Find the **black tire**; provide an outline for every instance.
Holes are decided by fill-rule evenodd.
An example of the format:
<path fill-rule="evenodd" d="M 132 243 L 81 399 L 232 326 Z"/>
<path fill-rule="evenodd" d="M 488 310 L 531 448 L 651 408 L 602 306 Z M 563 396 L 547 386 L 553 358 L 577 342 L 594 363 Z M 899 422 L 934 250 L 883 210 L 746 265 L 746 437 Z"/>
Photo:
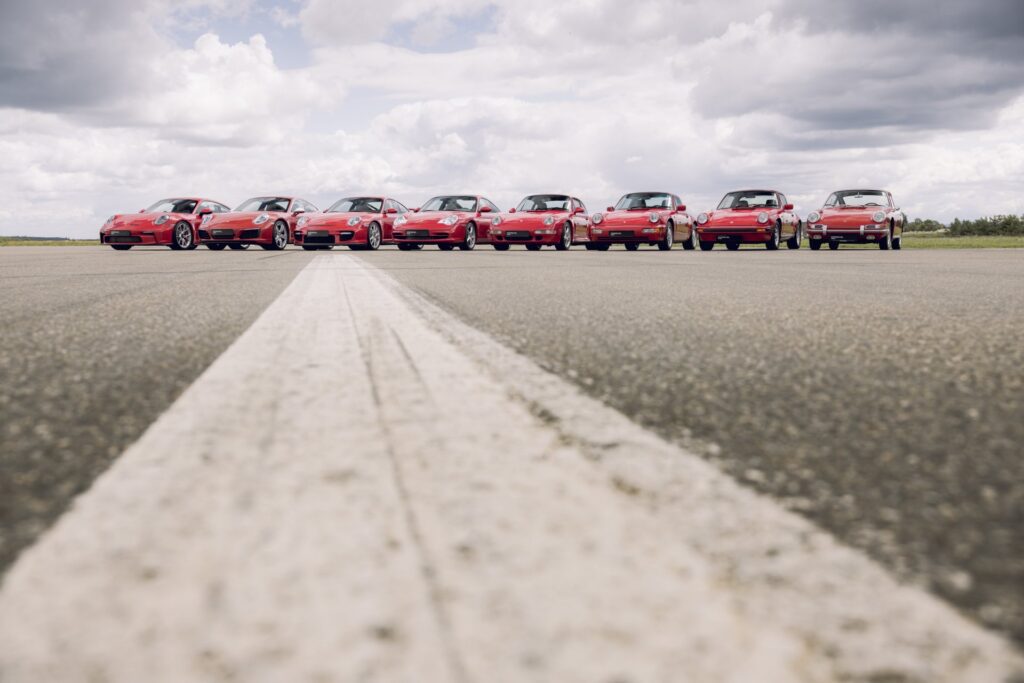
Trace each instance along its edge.
<path fill-rule="evenodd" d="M 399 250 L 404 251 L 413 251 L 421 249 L 421 245 L 417 244 L 403 243 L 398 243 Z"/>
<path fill-rule="evenodd" d="M 879 249 L 884 251 L 889 250 L 892 245 L 893 239 L 893 229 L 891 224 L 889 230 L 886 232 L 885 239 L 878 242 Z"/>
<path fill-rule="evenodd" d="M 902 246 L 902 236 L 894 237 L 892 243 L 892 250 L 901 250 Z"/>
<path fill-rule="evenodd" d="M 369 250 L 377 250 L 381 246 L 382 240 L 382 234 L 381 227 L 377 222 L 372 222 L 367 229 L 367 241 L 365 247 Z"/>
<path fill-rule="evenodd" d="M 795 235 L 786 241 L 786 245 L 788 249 L 793 250 L 799 249 L 801 247 L 802 239 L 802 222 L 797 224 Z"/>
<path fill-rule="evenodd" d="M 270 250 L 279 251 L 284 249 L 288 246 L 289 237 L 288 224 L 280 220 L 275 222 L 272 231 L 272 241 L 268 247 Z"/>
<path fill-rule="evenodd" d="M 683 249 L 686 250 L 695 250 L 699 243 L 699 239 L 695 228 L 691 224 L 690 229 L 690 234 L 689 238 L 682 243 Z"/>
<path fill-rule="evenodd" d="M 526 244 L 525 246 L 527 250 L 532 251 L 538 251 L 541 249 L 542 245 L 536 244 Z"/>
<path fill-rule="evenodd" d="M 493 248 L 498 251 L 507 251 L 510 249 L 510 245 L 505 243 L 498 244 L 492 244 Z"/>
<path fill-rule="evenodd" d="M 302 249 L 308 251 L 314 251 L 318 249 L 318 248 L 319 247 L 315 246 L 302 245 Z"/>
<path fill-rule="evenodd" d="M 268 251 L 273 250 L 273 245 L 263 244 L 259 244 L 258 246 L 263 250 L 264 250 Z"/>
<path fill-rule="evenodd" d="M 726 243 L 727 249 L 731 251 L 735 251 L 740 249 L 741 243 L 738 241 L 731 241 Z"/>
<path fill-rule="evenodd" d="M 176 250 L 188 250 L 192 249 L 195 242 L 195 235 L 192 227 L 187 221 L 179 221 L 173 228 L 171 239 L 171 249 Z"/>
<path fill-rule="evenodd" d="M 822 244 L 822 240 L 812 240 L 814 239 L 808 241 L 809 248 L 814 251 L 820 250 Z"/>
<path fill-rule="evenodd" d="M 631 251 L 638 251 L 640 244 L 636 242 L 628 242 L 624 245 L 626 250 Z"/>
<path fill-rule="evenodd" d="M 674 225 L 670 220 L 666 226 L 665 236 L 657 245 L 659 250 L 668 251 L 673 248 L 674 240 Z"/>
<path fill-rule="evenodd" d="M 710 251 L 714 248 L 716 243 L 713 241 L 699 241 L 699 246 L 700 250 L 705 251 Z"/>
<path fill-rule="evenodd" d="M 781 222 L 777 221 L 773 229 L 772 235 L 769 241 L 765 243 L 766 249 L 773 251 L 778 250 L 780 246 L 781 236 Z"/>
<path fill-rule="evenodd" d="M 232 250 L 245 250 L 249 249 L 250 245 L 251 244 L 246 243 L 242 244 L 229 244 L 228 247 Z"/>
<path fill-rule="evenodd" d="M 840 246 L 839 242 L 834 240 L 830 240 L 829 243 L 829 249 L 832 250 L 838 250 Z"/>
<path fill-rule="evenodd" d="M 455 249 L 455 245 L 451 244 L 440 244 L 439 243 L 438 248 L 443 251 L 452 251 Z"/>
<path fill-rule="evenodd" d="M 118 244 L 111 244 L 111 248 L 118 251 L 126 251 L 131 249 L 132 245 Z"/>
<path fill-rule="evenodd" d="M 600 245 L 592 243 L 587 243 L 584 245 L 586 250 L 591 251 L 595 251 L 599 249 Z"/>
<path fill-rule="evenodd" d="M 600 251 L 609 251 L 611 246 L 611 245 L 606 243 L 603 243 L 596 245 L 596 249 Z"/>
<path fill-rule="evenodd" d="M 477 229 L 475 223 L 468 223 L 466 227 L 466 233 L 463 242 L 458 246 L 462 250 L 469 251 L 474 249 L 477 243 Z"/>
<path fill-rule="evenodd" d="M 224 250 L 227 245 L 222 243 L 215 243 L 211 244 L 207 244 L 205 245 L 208 249 L 216 251 Z"/>
<path fill-rule="evenodd" d="M 563 251 L 570 249 L 572 245 L 572 223 L 566 222 L 563 227 L 560 239 L 556 245 L 556 250 Z"/>

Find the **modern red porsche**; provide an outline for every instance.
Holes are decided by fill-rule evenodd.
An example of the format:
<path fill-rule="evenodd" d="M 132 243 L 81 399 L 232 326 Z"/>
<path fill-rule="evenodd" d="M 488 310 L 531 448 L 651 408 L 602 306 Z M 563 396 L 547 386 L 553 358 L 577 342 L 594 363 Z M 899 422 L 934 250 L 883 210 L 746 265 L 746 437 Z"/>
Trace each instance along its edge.
<path fill-rule="evenodd" d="M 161 200 L 135 214 L 119 214 L 111 216 L 102 227 L 99 235 L 101 244 L 107 244 L 116 250 L 128 250 L 135 246 L 158 245 L 167 246 L 175 250 L 194 250 L 199 242 L 200 225 L 212 215 L 229 211 L 227 206 L 216 201 L 200 198 L 172 198 Z"/>
<path fill-rule="evenodd" d="M 783 194 L 772 190 L 745 190 L 727 193 L 715 210 L 697 216 L 697 231 L 701 250 L 712 250 L 716 243 L 723 243 L 731 250 L 738 250 L 743 243 L 764 244 L 768 250 L 777 250 L 784 241 L 789 249 L 799 249 L 802 241 L 803 223 Z"/>
<path fill-rule="evenodd" d="M 506 214 L 494 216 L 491 226 L 491 245 L 498 251 L 508 250 L 512 244 L 524 244 L 527 250 L 536 251 L 545 246 L 553 246 L 558 250 L 567 250 L 575 243 L 588 241 L 587 229 L 588 225 L 587 210 L 580 199 L 563 194 L 539 194 L 528 196 Z"/>
<path fill-rule="evenodd" d="M 265 196 L 249 199 L 231 212 L 212 215 L 199 230 L 200 240 L 210 249 L 221 250 L 229 246 L 233 248 L 244 248 L 251 244 L 256 244 L 266 250 L 280 250 L 285 248 L 291 241 L 300 216 L 318 211 L 316 207 L 304 199 L 276 196 Z"/>
<path fill-rule="evenodd" d="M 383 244 L 393 244 L 393 225 L 400 216 L 409 213 L 409 209 L 396 200 L 383 196 L 360 196 L 341 199 L 321 213 L 307 214 L 299 217 L 294 235 L 294 242 L 307 250 L 332 249 L 336 244 L 345 245 L 354 250 L 376 250 Z"/>
<path fill-rule="evenodd" d="M 837 191 L 830 194 L 820 211 L 811 212 L 807 217 L 807 232 L 811 250 L 819 250 L 824 242 L 833 250 L 838 249 L 841 243 L 869 244 L 876 243 L 881 250 L 901 249 L 902 234 L 906 217 L 896 205 L 890 192 L 882 190 L 855 189 Z"/>
<path fill-rule="evenodd" d="M 478 243 L 489 243 L 492 218 L 498 213 L 497 207 L 485 197 L 473 195 L 448 195 L 433 197 L 421 207 L 396 219 L 393 228 L 393 237 L 400 250 L 410 250 L 419 248 L 425 244 L 437 244 L 440 249 L 448 251 L 458 247 L 464 250 L 473 250 Z"/>
<path fill-rule="evenodd" d="M 663 192 L 633 192 L 623 196 L 614 207 L 609 207 L 605 213 L 596 213 L 590 218 L 588 250 L 607 250 L 612 244 L 621 243 L 628 250 L 637 250 L 642 244 L 655 245 L 662 250 L 670 250 L 678 240 L 685 249 L 694 249 L 696 245 L 696 234 L 693 229 L 693 219 L 686 211 L 686 207 L 676 195 Z"/>

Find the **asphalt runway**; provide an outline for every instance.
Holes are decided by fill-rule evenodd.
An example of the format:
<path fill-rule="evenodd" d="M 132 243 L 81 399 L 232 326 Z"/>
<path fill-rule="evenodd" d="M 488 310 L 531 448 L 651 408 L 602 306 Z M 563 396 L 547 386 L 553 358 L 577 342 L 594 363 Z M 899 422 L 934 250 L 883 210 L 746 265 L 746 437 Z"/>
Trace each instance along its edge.
<path fill-rule="evenodd" d="M 391 248 L 359 257 L 647 428 L 700 454 L 743 483 L 797 511 L 910 581 L 921 583 L 985 625 L 1024 641 L 1024 460 L 1024 348 L 1024 251 L 790 251 L 690 252 L 495 252 L 485 245 L 474 252 L 398 252 Z M 272 302 L 310 258 L 306 252 L 112 251 L 100 248 L 10 248 L 0 250 L 0 276 L 7 294 L 0 305 L 0 408 L 4 417 L 0 453 L 0 567 L 5 567 Z"/>

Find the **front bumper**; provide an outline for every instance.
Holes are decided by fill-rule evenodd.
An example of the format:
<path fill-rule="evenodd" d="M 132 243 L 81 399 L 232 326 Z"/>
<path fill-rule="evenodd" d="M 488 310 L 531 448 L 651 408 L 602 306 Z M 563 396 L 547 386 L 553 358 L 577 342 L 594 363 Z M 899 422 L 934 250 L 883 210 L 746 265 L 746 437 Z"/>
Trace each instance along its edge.
<path fill-rule="evenodd" d="M 268 228 L 251 226 L 230 228 L 205 226 L 199 229 L 199 238 L 201 243 L 242 244 L 269 244 L 273 242 L 272 229 Z"/>
<path fill-rule="evenodd" d="M 558 244 L 561 238 L 561 231 L 553 228 L 544 228 L 540 229 L 512 229 L 508 230 L 500 229 L 492 229 L 491 237 L 492 243 L 503 244 L 528 244 L 551 245 Z"/>
<path fill-rule="evenodd" d="M 888 225 L 875 225 L 847 226 L 832 228 L 824 224 L 808 225 L 807 236 L 811 240 L 833 241 L 847 243 L 858 243 L 862 244 L 882 241 L 888 233 Z"/>
<path fill-rule="evenodd" d="M 732 242 L 755 243 L 766 243 L 771 240 L 773 228 L 767 225 L 750 227 L 742 226 L 700 226 L 696 228 L 700 240 L 706 242 Z"/>
<path fill-rule="evenodd" d="M 612 243 L 656 243 L 664 239 L 667 226 L 648 224 L 637 226 L 606 226 L 602 224 L 590 227 L 590 238 L 591 242 Z"/>
<path fill-rule="evenodd" d="M 436 225 L 438 226 L 408 227 L 394 228 L 392 234 L 394 241 L 399 243 L 426 244 L 462 244 L 465 239 L 465 226 L 457 226 L 452 228 Z M 481 241 L 478 234 L 478 242 L 483 242 Z"/>
<path fill-rule="evenodd" d="M 359 227 L 352 229 L 299 229 L 294 232 L 294 244 L 311 246 L 316 245 L 329 245 L 365 242 L 367 238 L 365 228 Z"/>
<path fill-rule="evenodd" d="M 171 243 L 170 236 L 167 231 L 114 229 L 104 233 L 100 232 L 100 244 L 154 245 L 166 246 Z"/>

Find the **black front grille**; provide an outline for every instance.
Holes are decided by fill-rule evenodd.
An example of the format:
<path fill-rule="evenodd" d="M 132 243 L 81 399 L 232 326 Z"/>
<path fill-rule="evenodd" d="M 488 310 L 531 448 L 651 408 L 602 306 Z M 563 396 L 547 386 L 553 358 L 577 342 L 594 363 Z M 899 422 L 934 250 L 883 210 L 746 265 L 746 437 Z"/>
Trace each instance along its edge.
<path fill-rule="evenodd" d="M 260 230 L 258 229 L 247 229 L 241 231 L 240 239 L 259 239 Z"/>
<path fill-rule="evenodd" d="M 307 235 L 304 240 L 305 244 L 334 244 L 334 238 L 328 234 L 329 235 Z"/>
<path fill-rule="evenodd" d="M 200 229 L 199 231 L 199 235 L 200 239 L 210 239 L 210 235 L 208 231 Z"/>
<path fill-rule="evenodd" d="M 108 236 L 107 243 L 138 243 L 142 241 L 142 238 L 138 236 L 128 235 L 113 235 Z"/>
<path fill-rule="evenodd" d="M 506 240 L 531 240 L 531 233 L 528 231 L 509 231 L 505 233 Z"/>
<path fill-rule="evenodd" d="M 429 238 L 430 236 L 429 230 L 407 230 L 405 234 L 409 238 Z"/>
<path fill-rule="evenodd" d="M 617 238 L 631 238 L 636 236 L 634 231 L 611 231 L 609 234 L 610 237 Z"/>
<path fill-rule="evenodd" d="M 234 230 L 217 229 L 211 230 L 213 239 L 232 239 L 234 236 Z"/>
<path fill-rule="evenodd" d="M 352 239 L 355 233 L 351 231 L 343 231 L 338 234 L 338 241 L 346 241 Z"/>

